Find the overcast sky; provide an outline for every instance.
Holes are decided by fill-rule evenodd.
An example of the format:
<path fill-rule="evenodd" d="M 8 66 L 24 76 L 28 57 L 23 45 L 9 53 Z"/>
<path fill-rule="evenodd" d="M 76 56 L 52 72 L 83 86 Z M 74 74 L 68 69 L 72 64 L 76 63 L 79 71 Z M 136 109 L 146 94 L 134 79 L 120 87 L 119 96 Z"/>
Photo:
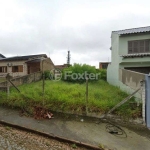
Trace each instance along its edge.
<path fill-rule="evenodd" d="M 92 65 L 98 67 L 98 63 L 102 61 L 110 61 L 110 49 L 109 49 L 111 45 L 110 41 L 111 31 L 129 28 L 139 27 L 146 26 L 150 26 L 150 0 L 128 0 L 124 1 L 116 0 L 0 0 L 0 52 L 7 57 L 12 56 L 20 55 L 41 54 L 47 54 L 52 60 L 56 64 L 62 64 L 66 63 L 67 51 L 70 50 L 71 56 L 71 63 L 84 63 Z"/>

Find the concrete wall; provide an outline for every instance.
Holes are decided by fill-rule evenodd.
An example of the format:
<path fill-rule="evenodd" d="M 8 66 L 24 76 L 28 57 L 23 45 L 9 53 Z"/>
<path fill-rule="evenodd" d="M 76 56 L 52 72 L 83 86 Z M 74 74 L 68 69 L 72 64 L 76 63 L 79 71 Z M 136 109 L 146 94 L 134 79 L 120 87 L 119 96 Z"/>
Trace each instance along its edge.
<path fill-rule="evenodd" d="M 128 86 L 134 90 L 135 90 L 141 86 L 140 81 L 145 80 L 145 74 L 139 73 L 136 72 L 123 69 L 119 69 L 119 74 L 120 72 L 119 76 L 119 80 L 124 84 Z"/>
<path fill-rule="evenodd" d="M 35 73 L 34 73 L 27 75 L 19 77 L 12 79 L 11 80 L 13 83 L 14 84 L 17 86 L 27 83 L 36 82 L 34 81 L 39 81 L 42 77 L 42 72 L 37 72 Z M 3 82 L 1 82 L 0 85 L 1 89 L 2 88 L 7 86 L 7 81 Z M 10 85 L 11 87 L 11 84 Z"/>
<path fill-rule="evenodd" d="M 144 80 L 145 82 L 145 74 L 139 73 L 136 72 L 123 69 L 119 69 L 119 83 L 118 81 L 120 89 L 124 91 L 129 94 L 133 93 L 136 90 L 141 87 L 140 81 Z M 135 94 L 135 97 L 137 101 L 141 102 L 142 100 L 142 94 L 143 90 L 145 90 L 143 87 L 139 92 Z"/>

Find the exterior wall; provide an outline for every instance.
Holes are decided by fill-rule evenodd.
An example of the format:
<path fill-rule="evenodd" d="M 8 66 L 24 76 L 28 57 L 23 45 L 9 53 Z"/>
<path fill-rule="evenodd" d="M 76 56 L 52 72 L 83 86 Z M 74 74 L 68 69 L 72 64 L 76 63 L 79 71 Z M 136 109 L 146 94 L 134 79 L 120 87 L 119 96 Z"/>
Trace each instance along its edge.
<path fill-rule="evenodd" d="M 145 58 L 145 60 L 148 60 L 146 61 L 142 61 L 144 60 L 142 57 L 141 59 L 135 58 L 137 59 L 131 58 L 125 58 L 123 61 L 123 63 L 120 63 L 120 68 L 129 67 L 149 67 L 150 65 L 150 57 L 149 57 Z"/>
<path fill-rule="evenodd" d="M 1 61 L 0 66 L 7 66 L 7 72 L 7 73 L 4 73 L 0 73 L 1 76 L 5 76 L 7 75 L 5 74 L 10 73 L 10 75 L 14 77 L 18 76 L 22 76 L 27 74 L 27 63 L 26 65 L 25 61 L 14 61 L 10 62 L 6 61 L 7 62 L 2 62 Z M 12 70 L 12 66 L 18 66 L 19 65 L 23 65 L 23 72 L 14 72 L 13 74 Z M 10 65 L 10 67 L 6 65 L 9 63 L 13 64 L 12 65 L 11 67 Z"/>
<path fill-rule="evenodd" d="M 124 35 L 119 37 L 119 55 L 124 55 L 128 54 L 128 41 L 137 40 L 139 40 L 150 39 L 150 34 L 144 33 L 146 34 L 138 34 L 130 35 L 132 34 L 128 35 Z"/>
<path fill-rule="evenodd" d="M 137 40 L 150 39 L 150 34 L 144 33 L 146 34 L 141 34 L 137 35 L 137 34 L 132 35 L 128 35 L 120 36 L 119 39 L 119 56 L 123 55 L 127 55 L 128 53 L 128 41 Z M 120 66 L 120 68 L 129 67 L 146 67 L 150 66 L 150 57 L 140 57 L 126 58 L 120 57 L 120 62 L 119 60 Z"/>
<path fill-rule="evenodd" d="M 49 58 L 42 60 L 40 64 L 41 71 L 51 70 L 55 68 L 53 63 L 50 58 Z"/>
<path fill-rule="evenodd" d="M 40 71 L 40 62 L 29 62 L 31 63 L 27 63 L 27 71 L 28 69 L 27 74 L 28 74 Z"/>
<path fill-rule="evenodd" d="M 99 69 L 107 69 L 109 63 L 105 62 L 100 62 L 99 65 Z M 106 67 L 106 68 L 102 66 L 105 65 Z"/>
<path fill-rule="evenodd" d="M 119 58 L 120 60 L 119 53 L 119 38 L 118 34 L 112 34 L 111 44 L 112 48 L 111 53 L 111 58 L 112 62 L 108 65 L 107 72 L 107 79 L 108 83 L 113 84 L 111 85 L 119 86 Z"/>

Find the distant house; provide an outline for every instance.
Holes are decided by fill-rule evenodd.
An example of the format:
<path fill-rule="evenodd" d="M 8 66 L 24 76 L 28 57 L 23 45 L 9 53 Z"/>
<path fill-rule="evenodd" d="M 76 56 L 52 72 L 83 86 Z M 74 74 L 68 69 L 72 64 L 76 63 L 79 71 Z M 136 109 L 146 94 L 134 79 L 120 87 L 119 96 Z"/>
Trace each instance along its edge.
<path fill-rule="evenodd" d="M 107 69 L 108 65 L 110 62 L 99 62 L 99 69 Z"/>
<path fill-rule="evenodd" d="M 51 59 L 46 56 L 48 55 L 44 54 L 33 55 L 21 56 L 7 57 L 9 58 L 4 57 L 1 53 L 0 58 L 0 76 L 5 76 L 8 72 L 12 77 L 21 76 L 29 74 L 40 71 L 50 70 L 54 68 L 54 65 Z"/>
<path fill-rule="evenodd" d="M 116 31 L 112 31 L 111 38 L 111 58 L 112 62 L 108 65 L 107 72 L 107 81 L 111 84 L 118 86 L 122 89 L 127 89 L 126 85 L 136 89 L 139 85 L 141 80 L 140 76 L 144 76 L 144 75 L 149 73 L 150 71 L 150 26 L 148 27 L 144 27 L 128 29 Z M 135 75 L 133 76 L 131 75 L 136 73 L 139 75 Z M 131 81 L 133 81 L 133 84 L 131 84 Z M 127 90 L 131 92 L 131 89 Z"/>
<path fill-rule="evenodd" d="M 68 67 L 68 64 L 64 64 L 62 65 L 55 65 L 55 69 L 63 70 L 63 69 Z"/>
<path fill-rule="evenodd" d="M 0 54 L 0 59 L 6 58 L 4 55 Z"/>

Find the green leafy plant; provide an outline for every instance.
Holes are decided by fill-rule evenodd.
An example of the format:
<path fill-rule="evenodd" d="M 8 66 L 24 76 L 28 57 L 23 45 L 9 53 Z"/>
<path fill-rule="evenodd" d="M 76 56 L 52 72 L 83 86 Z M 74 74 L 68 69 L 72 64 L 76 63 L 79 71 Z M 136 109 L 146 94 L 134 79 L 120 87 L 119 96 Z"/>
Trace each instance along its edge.
<path fill-rule="evenodd" d="M 100 73 L 100 79 L 105 80 L 106 82 L 107 78 L 107 70 L 105 69 L 97 69 L 97 73 Z"/>
<path fill-rule="evenodd" d="M 71 147 L 75 149 L 77 148 L 76 144 L 72 144 Z"/>
<path fill-rule="evenodd" d="M 70 82 L 79 83 L 84 83 L 86 81 L 86 77 L 88 77 L 88 75 L 92 74 L 95 75 L 97 74 L 96 68 L 92 66 L 85 64 L 79 64 L 75 63 L 74 65 L 69 67 L 65 69 L 63 69 L 62 76 L 62 80 Z M 89 78 L 89 81 L 94 81 L 98 80 L 97 78 L 93 79 L 91 79 Z M 84 78 L 80 78 L 80 74 L 81 75 L 83 75 L 82 77 Z M 77 74 L 79 77 L 79 78 L 76 78 Z"/>

